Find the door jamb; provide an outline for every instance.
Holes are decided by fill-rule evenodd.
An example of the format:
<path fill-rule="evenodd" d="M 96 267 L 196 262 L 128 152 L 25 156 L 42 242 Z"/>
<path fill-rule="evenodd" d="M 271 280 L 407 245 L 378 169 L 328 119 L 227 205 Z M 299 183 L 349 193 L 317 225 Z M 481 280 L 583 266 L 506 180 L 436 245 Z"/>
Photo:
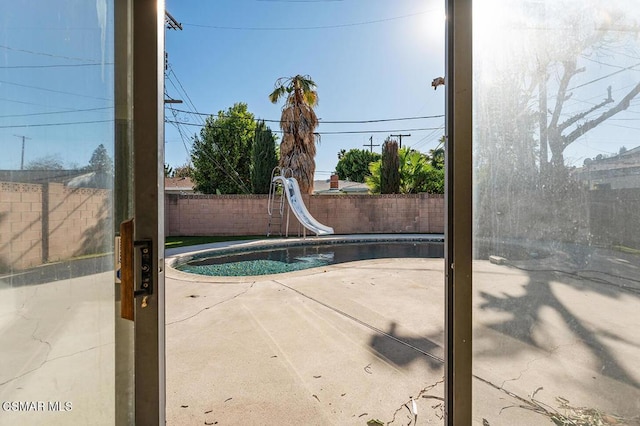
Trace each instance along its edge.
<path fill-rule="evenodd" d="M 446 0 L 446 11 L 447 21 L 445 59 L 446 118 L 445 179 L 445 277 L 446 285 L 445 308 L 445 424 L 450 425 L 471 425 L 472 419 L 472 232 L 473 205 L 472 150 L 473 73 L 472 48 L 472 0 Z"/>

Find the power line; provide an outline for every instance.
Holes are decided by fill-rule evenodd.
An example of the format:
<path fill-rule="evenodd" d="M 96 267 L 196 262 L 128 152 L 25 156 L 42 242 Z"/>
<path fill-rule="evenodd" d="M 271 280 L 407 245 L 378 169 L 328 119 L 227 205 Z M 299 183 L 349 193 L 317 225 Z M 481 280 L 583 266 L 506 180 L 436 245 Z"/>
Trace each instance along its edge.
<path fill-rule="evenodd" d="M 46 115 L 57 114 L 73 113 L 84 112 L 88 112 L 102 110 L 113 109 L 113 107 L 99 107 L 101 108 L 79 109 L 75 109 L 62 111 L 46 112 L 36 113 L 20 114 L 4 115 L 0 116 L 0 118 L 25 117 L 30 116 Z"/>
<path fill-rule="evenodd" d="M 602 65 L 607 66 L 614 68 L 620 69 L 624 69 L 625 67 L 618 65 L 612 64 L 594 59 L 590 58 L 589 57 L 585 55 L 581 55 L 582 58 L 588 61 Z M 640 71 L 640 70 L 636 70 L 639 71 Z"/>
<path fill-rule="evenodd" d="M 15 48 L 5 45 L 0 45 L 0 48 L 8 50 L 16 51 L 36 55 L 50 57 L 65 59 L 79 61 L 96 63 L 101 64 L 103 63 L 100 60 L 84 58 L 75 57 L 60 55 L 53 54 L 49 53 L 23 49 Z"/>
<path fill-rule="evenodd" d="M 255 1 L 262 2 L 273 2 L 294 3 L 313 3 L 332 2 L 340 2 L 344 0 L 257 0 Z"/>
<path fill-rule="evenodd" d="M 105 123 L 109 122 L 113 123 L 115 121 L 112 119 L 110 120 L 106 120 L 84 121 L 72 122 L 54 123 L 32 124 L 10 125 L 0 126 L 0 129 L 15 128 L 43 127 L 52 126 L 78 125 L 82 124 L 86 124 Z"/>
<path fill-rule="evenodd" d="M 230 179 L 247 193 L 251 193 L 250 192 L 242 180 L 239 176 L 238 172 L 229 164 L 227 159 L 224 158 L 227 163 L 228 169 L 226 168 L 207 152 L 206 151 L 202 151 L 207 158 L 214 163 L 216 167 L 227 174 Z M 180 135 L 183 143 L 184 147 L 189 159 L 189 163 L 191 163 L 191 154 L 187 146 L 186 138 L 179 124 L 174 124 Z M 172 113 L 175 118 L 175 113 L 173 110 Z M 169 107 L 170 111 L 174 108 Z"/>
<path fill-rule="evenodd" d="M 614 55 L 619 55 L 624 56 L 631 59 L 636 59 L 636 60 L 640 59 L 640 57 L 637 55 L 632 55 L 617 51 L 610 48 L 602 47 L 599 49 L 606 52 L 609 52 Z"/>
<path fill-rule="evenodd" d="M 367 123 L 388 122 L 396 121 L 415 120 L 424 119 L 443 118 L 444 114 L 440 115 L 419 116 L 411 117 L 390 118 L 382 119 L 358 120 L 344 120 L 340 121 L 324 120 L 320 119 L 319 122 L 321 124 L 363 124 Z M 208 113 L 203 113 L 177 109 L 175 110 L 179 112 L 190 113 L 197 115 L 206 116 L 217 116 L 220 114 Z M 258 120 L 267 122 L 280 123 L 282 120 L 269 119 L 265 119 L 259 118 Z"/>
<path fill-rule="evenodd" d="M 319 120 L 320 124 L 357 124 L 368 123 L 385 122 L 398 121 L 415 120 L 424 119 L 443 118 L 444 114 L 440 115 L 421 116 L 409 117 L 394 118 L 382 119 L 362 120 L 342 121 Z"/>
<path fill-rule="evenodd" d="M 330 29 L 367 25 L 385 22 L 412 17 L 425 14 L 431 12 L 433 9 L 425 11 L 388 18 L 352 23 L 302 27 L 241 27 L 221 26 L 198 24 L 183 23 L 183 25 L 195 27 L 228 30 L 239 30 L 262 31 L 284 31 L 307 30 Z"/>
<path fill-rule="evenodd" d="M 0 80 L 0 83 L 21 87 L 29 88 L 34 89 L 50 92 L 82 97 L 110 101 L 112 101 L 112 99 L 81 94 L 69 92 L 34 86 L 10 82 L 4 80 Z"/>
<path fill-rule="evenodd" d="M 0 101 L 1 100 L 8 102 L 18 103 L 28 105 L 42 106 L 44 107 L 51 108 L 54 106 L 41 103 L 36 103 L 23 101 L 5 98 L 0 97 Z M 67 110 L 71 111 L 74 109 L 72 108 L 66 108 Z M 63 107 L 57 107 L 60 108 L 65 108 Z"/>
<path fill-rule="evenodd" d="M 609 126 L 611 126 L 621 128 L 636 130 L 640 130 L 640 127 L 635 127 L 627 126 L 616 124 L 611 124 L 610 122 Z"/>
<path fill-rule="evenodd" d="M 352 131 L 339 131 L 319 132 L 317 133 L 324 134 L 350 134 L 373 133 L 390 133 L 394 132 L 415 131 L 420 131 L 437 130 L 441 128 L 437 127 L 430 127 L 428 128 L 418 128 L 404 129 L 382 130 L 374 130 Z"/>
<path fill-rule="evenodd" d="M 86 64 L 66 64 L 44 65 L 24 65 L 4 66 L 0 66 L 0 69 L 26 69 L 49 68 L 62 68 L 81 67 L 94 66 L 113 65 L 113 63 L 90 63 Z"/>
<path fill-rule="evenodd" d="M 420 148 L 429 143 L 433 141 L 430 138 L 440 130 L 444 130 L 445 125 L 442 125 L 442 126 L 429 133 L 429 134 L 420 139 L 419 141 L 409 147 L 412 149 L 416 149 Z M 442 136 L 438 135 L 438 139 Z"/>
<path fill-rule="evenodd" d="M 598 99 L 596 100 L 602 101 L 602 94 L 598 94 L 600 95 L 593 96 L 585 100 L 579 99 L 572 96 L 569 100 L 576 102 L 588 104 L 594 106 L 600 104 L 592 101 Z M 630 84 L 612 91 L 613 94 L 617 94 L 637 85 L 635 82 Z M 558 98 L 555 96 L 550 99 Z"/>
<path fill-rule="evenodd" d="M 607 78 L 620 73 L 624 71 L 632 69 L 638 66 L 640 66 L 640 63 L 637 63 L 637 64 L 626 67 L 614 72 L 587 82 L 567 89 L 567 91 L 571 91 L 591 84 L 596 82 Z"/>
<path fill-rule="evenodd" d="M 189 105 L 193 110 L 192 114 L 193 113 L 197 110 L 197 109 L 194 104 L 190 97 L 184 88 L 182 84 L 172 68 L 171 64 L 166 65 L 168 66 L 169 73 L 173 75 L 173 76 L 180 87 L 184 96 L 187 100 Z M 172 83 L 175 88 L 175 85 L 171 79 L 169 78 Z M 176 86 L 176 90 L 178 90 L 177 88 Z M 169 74 L 168 77 L 170 77 Z"/>
<path fill-rule="evenodd" d="M 177 129 L 183 143 L 186 152 L 190 160 L 190 158 L 191 154 L 186 144 L 186 142 L 185 137 L 179 124 L 174 124 L 174 126 Z M 176 114 L 174 110 L 170 105 L 169 109 L 172 113 L 174 117 L 175 118 L 176 118 Z"/>
<path fill-rule="evenodd" d="M 207 152 L 204 149 L 202 152 L 208 159 L 214 163 L 217 168 L 225 173 L 228 177 L 232 181 L 247 193 L 251 192 L 245 184 L 237 171 L 229 162 L 229 160 L 223 155 L 223 161 L 226 162 L 226 167 L 219 162 Z M 174 124 L 180 135 L 184 146 L 187 153 L 190 159 L 191 154 L 188 148 L 187 149 L 186 139 L 180 126 L 185 124 L 177 120 L 164 120 L 167 122 Z M 169 103 L 168 107 L 175 119 L 177 117 L 175 109 Z M 185 95 L 189 96 L 185 91 Z"/>
<path fill-rule="evenodd" d="M 381 130 L 341 131 L 316 132 L 322 135 L 331 134 L 350 134 L 373 133 L 391 133 L 395 132 L 416 131 L 421 131 L 438 130 L 442 127 L 430 127 L 426 128 L 419 128 L 403 129 Z M 171 120 L 165 120 L 165 122 L 173 124 L 175 123 L 190 126 L 202 126 L 202 125 L 195 123 L 184 122 Z M 272 130 L 273 132 L 278 133 L 282 133 L 282 131 Z"/>

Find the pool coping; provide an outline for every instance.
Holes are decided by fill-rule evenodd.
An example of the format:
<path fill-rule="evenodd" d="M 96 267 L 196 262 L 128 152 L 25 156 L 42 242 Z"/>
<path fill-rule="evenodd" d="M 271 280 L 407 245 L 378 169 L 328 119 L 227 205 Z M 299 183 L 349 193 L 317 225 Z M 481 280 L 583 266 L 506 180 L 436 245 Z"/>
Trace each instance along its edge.
<path fill-rule="evenodd" d="M 409 242 L 413 241 L 428 242 L 444 242 L 444 234 L 352 234 L 348 235 L 313 236 L 307 237 L 279 238 L 211 243 L 165 250 L 165 274 L 172 278 L 197 282 L 224 283 L 241 283 L 255 281 L 266 281 L 277 278 L 315 274 L 327 269 L 327 266 L 282 273 L 250 276 L 211 276 L 189 273 L 178 270 L 174 266 L 186 263 L 204 253 L 227 252 L 234 253 L 238 252 L 307 245 L 322 244 L 356 243 L 361 242 Z M 339 265 L 329 265 L 331 269 Z"/>

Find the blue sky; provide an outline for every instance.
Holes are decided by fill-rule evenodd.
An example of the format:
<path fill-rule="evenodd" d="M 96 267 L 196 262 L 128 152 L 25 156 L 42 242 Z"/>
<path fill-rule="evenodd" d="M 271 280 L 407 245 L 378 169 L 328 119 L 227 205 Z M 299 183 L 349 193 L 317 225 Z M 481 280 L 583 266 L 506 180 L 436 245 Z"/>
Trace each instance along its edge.
<path fill-rule="evenodd" d="M 87 165 L 95 149 L 101 144 L 113 151 L 113 78 L 111 61 L 113 44 L 111 30 L 113 23 L 105 2 L 39 1 L 0 1 L 0 140 L 1 146 L 0 169 L 19 169 L 22 158 L 22 136 L 25 136 L 24 164 L 49 155 L 68 167 Z"/>
<path fill-rule="evenodd" d="M 183 31 L 166 31 L 166 48 L 170 64 L 169 79 L 166 85 L 169 96 L 192 102 L 173 106 L 177 109 L 211 113 L 226 109 L 236 102 L 247 103 L 250 111 L 261 119 L 276 120 L 280 119 L 281 105 L 273 105 L 267 98 L 278 78 L 302 74 L 310 75 L 317 84 L 319 103 L 316 112 L 321 121 L 318 131 L 322 134 L 316 157 L 316 179 L 327 179 L 337 163 L 337 153 L 342 149 L 364 149 L 371 136 L 374 144 L 381 144 L 390 133 L 412 134 L 403 139 L 403 144 L 426 151 L 437 146 L 439 137 L 443 135 L 444 117 L 374 123 L 322 124 L 322 121 L 359 121 L 444 115 L 444 89 L 434 91 L 430 86 L 431 79 L 444 74 L 444 2 L 431 0 L 349 0 L 315 1 L 239 0 L 199 1 L 167 0 L 166 7 L 175 19 L 183 24 Z M 172 124 L 166 126 L 166 162 L 175 167 L 186 163 L 190 139 L 184 140 Z M 195 116 L 181 113 L 178 121 L 200 123 Z M 182 126 L 183 131 L 198 132 L 197 126 Z M 273 130 L 279 130 L 278 123 L 268 123 Z M 174 119 L 172 112 L 166 109 L 167 119 Z M 329 132 L 364 132 L 347 134 L 334 134 Z M 380 152 L 380 145 L 373 150 Z"/>
<path fill-rule="evenodd" d="M 212 114 L 244 101 L 257 118 L 279 120 L 281 105 L 270 104 L 268 97 L 277 78 L 308 73 L 317 83 L 321 138 L 316 159 L 317 179 L 326 179 L 334 169 L 340 149 L 364 148 L 370 139 L 379 146 L 390 133 L 412 134 L 402 144 L 426 152 L 436 146 L 444 131 L 444 89 L 432 90 L 430 80 L 444 74 L 444 0 L 167 0 L 166 9 L 184 26 L 182 31 L 166 30 L 168 62 L 167 95 L 186 102 L 172 107 L 181 110 Z M 89 2 L 21 0 L 0 2 L 0 169 L 20 168 L 22 136 L 25 136 L 25 163 L 46 156 L 55 156 L 68 167 L 86 165 L 96 147 L 102 143 L 112 153 L 113 146 L 112 1 L 102 0 Z M 597 55 L 579 58 L 586 71 L 574 79 L 575 90 L 565 109 L 566 117 L 602 101 L 610 84 L 614 99 L 618 100 L 640 79 L 640 51 L 637 37 L 626 44 L 613 43 Z M 632 148 L 640 145 L 640 98 L 635 99 L 628 110 L 619 114 L 575 142 L 564 152 L 568 164 L 580 166 L 585 158 L 617 153 L 621 146 Z M 174 124 L 166 124 L 166 162 L 175 167 L 188 163 L 192 136 L 199 131 L 200 117 L 190 113 L 174 113 L 166 107 L 166 119 L 184 122 L 179 131 Z M 476 11 L 477 26 L 487 33 L 499 28 L 501 22 L 513 22 L 513 16 L 505 16 L 501 1 L 485 0 Z M 621 5 L 629 22 L 640 22 L 640 11 L 633 0 L 592 0 L 592 4 Z M 363 123 L 332 124 L 328 121 L 362 121 L 435 116 L 434 118 Z M 476 58 L 492 58 L 489 49 L 477 49 Z M 568 0 L 561 4 L 578 4 L 582 10 L 601 12 L 597 7 L 585 9 L 581 2 Z M 558 76 L 551 76 L 549 103 L 553 103 L 552 89 Z M 271 122 L 272 130 L 279 130 L 277 122 Z M 547 0 L 547 8 L 556 3 Z"/>
<path fill-rule="evenodd" d="M 186 101 L 174 108 L 208 114 L 225 110 L 237 102 L 245 102 L 257 118 L 279 120 L 282 105 L 270 104 L 268 97 L 277 78 L 307 73 L 316 81 L 319 98 L 317 116 L 326 121 L 360 121 L 443 115 L 444 111 L 444 90 L 433 91 L 430 86 L 431 79 L 444 73 L 444 2 L 429 0 L 336 0 L 330 1 L 260 0 L 168 0 L 165 8 L 184 26 L 182 31 L 166 30 L 166 49 L 168 56 L 167 96 Z M 0 3 L 0 140 L 4 149 L 0 159 L 0 169 L 19 169 L 22 156 L 22 135 L 25 139 L 24 164 L 45 157 L 53 157 L 68 168 L 86 165 L 97 146 L 102 143 L 113 154 L 113 97 L 112 70 L 113 40 L 112 1 L 102 0 L 93 2 L 24 0 Z M 392 121 L 377 123 L 321 124 L 317 131 L 323 133 L 316 160 L 318 178 L 327 178 L 337 162 L 337 154 L 341 149 L 362 148 L 369 140 L 378 145 L 391 133 L 412 134 L 402 142 L 428 152 L 443 133 L 444 117 L 429 119 Z M 185 122 L 180 133 L 174 124 L 166 124 L 166 162 L 175 167 L 188 163 L 193 133 L 198 133 L 201 117 L 186 113 L 174 113 L 166 108 L 166 119 Z M 277 122 L 272 122 L 272 130 L 279 130 Z M 329 132 L 363 132 L 347 134 L 333 134 Z"/>
<path fill-rule="evenodd" d="M 433 90 L 429 85 L 433 78 L 444 75 L 444 0 L 221 0 L 215 1 L 167 0 L 166 8 L 183 26 L 183 31 L 166 31 L 166 44 L 170 66 L 167 89 L 170 96 L 182 99 L 182 87 L 192 102 L 175 108 L 211 113 L 228 108 L 235 102 L 245 102 L 257 117 L 276 121 L 280 116 L 280 105 L 272 105 L 266 97 L 279 77 L 308 74 L 316 81 L 320 101 L 316 113 L 322 120 L 318 130 L 322 135 L 316 159 L 316 179 L 326 179 L 334 169 L 340 149 L 364 148 L 370 138 L 379 146 L 390 133 L 412 134 L 402 144 L 425 152 L 437 146 L 443 132 L 443 117 L 374 123 L 329 124 L 322 121 L 359 121 L 444 115 L 444 89 Z M 579 58 L 586 71 L 572 79 L 573 95 L 565 104 L 563 119 L 586 110 L 606 97 L 607 86 L 612 85 L 613 98 L 619 101 L 640 79 L 640 67 L 622 68 L 640 64 L 638 42 L 627 39 L 626 44 L 615 42 L 595 56 Z M 567 165 L 581 166 L 585 158 L 616 154 L 621 146 L 632 148 L 640 145 L 640 99 L 636 98 L 629 108 L 585 135 L 564 151 Z M 513 22 L 535 25 L 531 16 L 515 16 L 498 0 L 484 0 L 475 10 L 476 28 L 483 32 L 477 37 L 497 34 L 503 55 L 518 37 L 533 35 L 533 43 L 555 36 L 553 30 L 545 34 L 519 30 L 513 40 L 507 40 Z M 628 22 L 640 22 L 640 13 L 632 0 L 592 1 L 588 8 L 580 2 L 567 0 L 560 6 L 548 1 L 544 7 L 550 13 L 555 6 L 568 11 L 573 5 L 586 16 L 599 22 L 617 8 L 625 11 Z M 188 162 L 187 149 L 191 144 L 185 132 L 199 130 L 194 126 L 182 126 L 182 137 L 173 125 L 166 125 L 166 161 L 174 166 Z M 490 46 L 476 49 L 476 61 L 489 60 L 500 70 L 501 66 Z M 549 107 L 553 108 L 559 75 L 552 75 L 549 84 Z M 199 118 L 183 113 L 178 120 L 198 124 Z M 554 26 L 557 19 L 568 16 L 547 16 L 547 25 Z M 525 9 L 520 3 L 513 2 L 515 13 Z M 330 132 L 364 132 L 348 134 L 334 134 Z M 278 130 L 278 123 L 270 123 L 272 129 Z M 175 119 L 168 109 L 166 118 Z M 629 34 L 620 31 L 621 39 Z"/>

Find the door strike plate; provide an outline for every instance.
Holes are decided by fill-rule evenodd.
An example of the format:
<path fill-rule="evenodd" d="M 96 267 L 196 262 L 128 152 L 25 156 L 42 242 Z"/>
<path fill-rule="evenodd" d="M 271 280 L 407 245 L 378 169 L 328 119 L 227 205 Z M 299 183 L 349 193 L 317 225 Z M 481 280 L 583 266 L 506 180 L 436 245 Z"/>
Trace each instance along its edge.
<path fill-rule="evenodd" d="M 153 294 L 153 280 L 152 267 L 153 263 L 152 256 L 152 240 L 142 240 L 140 241 L 135 241 L 134 246 L 139 248 L 140 250 L 141 288 L 134 291 L 134 296 L 147 295 Z"/>

